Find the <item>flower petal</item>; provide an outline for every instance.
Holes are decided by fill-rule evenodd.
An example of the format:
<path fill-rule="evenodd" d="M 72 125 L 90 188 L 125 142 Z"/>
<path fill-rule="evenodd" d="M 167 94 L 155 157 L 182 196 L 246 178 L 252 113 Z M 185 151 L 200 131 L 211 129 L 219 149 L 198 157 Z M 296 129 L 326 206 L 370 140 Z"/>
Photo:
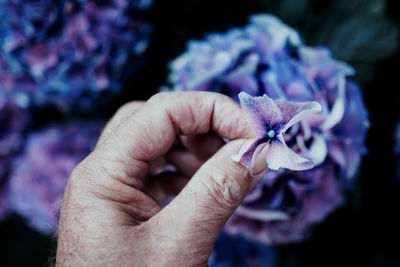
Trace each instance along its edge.
<path fill-rule="evenodd" d="M 282 100 L 275 100 L 276 105 L 279 107 L 283 116 L 282 124 L 286 124 L 281 131 L 283 133 L 289 128 L 293 125 L 301 120 L 306 118 L 321 111 L 321 106 L 318 102 L 314 101 L 306 102 L 293 102 Z"/>
<path fill-rule="evenodd" d="M 302 152 L 302 153 L 307 155 L 309 158 L 313 160 L 316 165 L 318 165 L 325 161 L 326 157 L 328 153 L 328 146 L 326 140 L 323 135 L 317 133 L 313 133 L 311 139 L 311 145 L 307 148 L 306 144 L 305 146 L 305 141 L 303 136 L 299 135 L 296 138 L 297 144 Z"/>
<path fill-rule="evenodd" d="M 255 140 L 247 150 L 242 154 L 238 154 L 233 156 L 232 158 L 235 162 L 239 162 L 244 165 L 249 169 L 253 169 L 255 161 L 261 152 L 265 147 L 268 143 L 266 142 L 265 138 L 260 138 L 256 140 Z"/>
<path fill-rule="evenodd" d="M 265 221 L 276 221 L 287 220 L 290 218 L 288 214 L 282 211 L 278 211 L 262 209 L 246 208 L 246 207 L 242 205 L 237 208 L 236 213 L 239 215 L 254 219 L 254 220 Z"/>
<path fill-rule="evenodd" d="M 321 125 L 321 129 L 326 131 L 338 124 L 342 119 L 344 115 L 345 109 L 345 102 L 346 98 L 345 91 L 345 85 L 346 81 L 344 76 L 343 74 L 340 78 L 339 76 L 338 84 L 338 88 L 337 97 L 335 102 L 328 116 L 325 120 L 323 124 Z"/>
<path fill-rule="evenodd" d="M 285 168 L 293 170 L 305 170 L 313 168 L 316 164 L 314 162 L 297 154 L 289 148 L 285 144 L 275 140 L 272 141 L 268 150 L 266 153 L 266 159 L 268 166 L 271 170 L 277 170 L 280 168 Z"/>
<path fill-rule="evenodd" d="M 246 88 L 245 91 L 249 92 L 253 95 L 257 94 L 258 90 L 258 86 L 257 82 L 255 78 L 252 74 L 256 72 L 259 62 L 259 56 L 255 54 L 251 54 L 244 60 L 243 65 L 238 67 L 230 73 L 229 73 L 225 79 L 228 84 L 234 88 L 242 88 Z M 242 91 L 240 89 L 237 91 Z M 237 95 L 236 91 L 235 97 Z"/>
<path fill-rule="evenodd" d="M 239 95 L 240 102 L 242 107 L 245 111 L 247 116 L 247 119 L 252 130 L 256 133 L 257 137 L 265 136 L 267 128 L 268 128 L 281 122 L 283 118 L 283 116 L 278 106 L 276 105 L 274 100 L 265 95 L 261 97 L 253 97 L 249 95 L 242 91 Z"/>

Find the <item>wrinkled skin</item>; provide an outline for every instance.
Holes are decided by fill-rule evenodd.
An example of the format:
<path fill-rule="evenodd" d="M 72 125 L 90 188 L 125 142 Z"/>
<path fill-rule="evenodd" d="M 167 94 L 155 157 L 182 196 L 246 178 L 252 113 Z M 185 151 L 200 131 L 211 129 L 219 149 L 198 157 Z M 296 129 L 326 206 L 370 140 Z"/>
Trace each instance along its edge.
<path fill-rule="evenodd" d="M 228 97 L 219 94 L 206 92 L 159 93 L 145 103 L 133 102 L 121 108 L 105 128 L 95 149 L 73 172 L 67 186 L 60 218 L 57 257 L 57 266 L 202 266 L 206 265 L 216 239 L 225 223 L 246 195 L 264 175 L 267 169 L 265 165 L 257 174 L 251 175 L 245 167 L 231 160 L 231 156 L 239 152 L 249 141 L 243 138 L 252 136 L 243 113 L 238 104 Z M 161 161 L 174 165 L 175 171 L 161 174 L 154 171 L 157 166 L 162 166 Z M 175 194 L 179 194 L 162 210 L 160 206 Z M 221 137 L 232 141 L 225 145 Z"/>

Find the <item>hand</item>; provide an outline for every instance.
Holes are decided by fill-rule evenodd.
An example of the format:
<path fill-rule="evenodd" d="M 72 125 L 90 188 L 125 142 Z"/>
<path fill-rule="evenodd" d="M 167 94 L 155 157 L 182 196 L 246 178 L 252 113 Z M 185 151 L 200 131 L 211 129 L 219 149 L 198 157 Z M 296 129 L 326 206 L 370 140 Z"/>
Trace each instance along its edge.
<path fill-rule="evenodd" d="M 253 177 L 245 167 L 231 160 L 231 156 L 237 153 L 247 142 L 243 138 L 252 136 L 240 106 L 228 97 L 216 93 L 200 92 L 159 93 L 146 102 L 133 102 L 121 108 L 105 128 L 94 151 L 74 169 L 69 180 L 65 194 L 60 220 L 56 261 L 58 266 L 185 266 L 206 265 L 213 248 L 215 241 L 227 220 L 250 190 L 265 175 L 266 167 Z M 154 169 L 166 163 L 174 165 L 176 171 L 159 174 L 154 173 Z M 178 195 L 162 210 L 161 205 L 174 195 Z M 227 144 L 222 140 L 231 140 Z"/>

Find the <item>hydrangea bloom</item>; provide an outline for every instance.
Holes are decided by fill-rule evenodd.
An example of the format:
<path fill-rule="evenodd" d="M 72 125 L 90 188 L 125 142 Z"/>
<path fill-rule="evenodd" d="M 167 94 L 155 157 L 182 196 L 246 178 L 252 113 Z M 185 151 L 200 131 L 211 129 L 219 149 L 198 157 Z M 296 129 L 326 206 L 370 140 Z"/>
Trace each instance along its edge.
<path fill-rule="evenodd" d="M 215 248 L 208 262 L 209 267 L 220 267 L 241 266 L 264 267 L 271 267 L 276 266 L 276 252 L 274 249 L 263 244 L 250 242 L 239 236 L 232 236 L 222 231 L 215 244 Z"/>
<path fill-rule="evenodd" d="M 54 233 L 57 229 L 58 215 L 67 181 L 72 170 L 86 156 L 91 152 L 94 147 L 103 125 L 103 123 L 92 123 L 81 122 L 79 123 L 72 123 L 65 125 L 52 126 L 36 132 L 33 132 L 28 136 L 24 154 L 16 160 L 9 183 L 9 195 L 10 209 L 27 218 L 30 225 L 41 232 L 48 234 Z"/>
<path fill-rule="evenodd" d="M 239 91 L 243 91 L 252 96 L 258 96 L 266 94 L 273 99 L 279 99 L 289 101 L 317 101 L 322 107 L 321 113 L 312 115 L 287 129 L 284 140 L 288 147 L 300 156 L 310 159 L 317 165 L 314 169 L 303 171 L 284 170 L 270 171 L 251 193 L 247 196 L 226 225 L 225 230 L 230 233 L 240 233 L 252 239 L 271 244 L 284 243 L 302 240 L 306 235 L 310 225 L 320 221 L 342 202 L 342 193 L 350 184 L 359 166 L 362 155 L 366 152 L 364 142 L 368 126 L 368 115 L 358 86 L 345 78 L 353 73 L 353 69 L 344 63 L 333 59 L 328 50 L 321 47 L 314 48 L 305 46 L 297 32 L 272 16 L 263 14 L 252 16 L 250 24 L 242 28 L 235 28 L 223 34 L 211 34 L 202 41 L 191 41 L 186 52 L 172 62 L 169 80 L 173 90 L 205 90 L 223 93 L 237 100 Z"/>
<path fill-rule="evenodd" d="M 9 100 L 4 93 L 0 91 L 0 220 L 5 214 L 8 209 L 6 193 L 6 185 L 8 180 L 10 168 L 12 160 L 20 150 L 23 144 L 23 138 L 22 134 L 25 129 L 28 122 L 27 116 L 22 109 Z"/>
<path fill-rule="evenodd" d="M 303 157 L 295 153 L 286 145 L 283 134 L 292 126 L 301 120 L 306 118 L 311 115 L 321 111 L 321 106 L 316 102 L 293 102 L 281 100 L 274 100 L 265 95 L 261 97 L 253 97 L 243 92 L 239 94 L 240 103 L 247 114 L 247 119 L 252 130 L 257 134 L 257 138 L 251 146 L 241 155 L 237 155 L 239 158 L 234 160 L 243 164 L 251 170 L 254 166 L 255 161 L 265 147 L 266 153 L 266 159 L 269 169 L 277 170 L 281 167 L 293 170 L 305 170 L 313 168 L 316 164 L 311 160 Z"/>
<path fill-rule="evenodd" d="M 55 105 L 63 111 L 71 109 L 86 110 L 94 108 L 97 101 L 107 99 L 105 95 L 109 96 L 121 90 L 121 81 L 128 76 L 133 74 L 140 66 L 140 56 L 147 47 L 150 30 L 150 26 L 142 21 L 139 17 L 139 12 L 149 6 L 151 0 L 136 0 L 132 1 L 122 0 L 95 1 L 89 0 L 76 1 L 62 0 L 57 1 L 43 0 L 28 1 L 20 0 L 0 0 L 0 90 L 6 90 L 17 96 L 16 99 L 25 99 L 24 104 L 31 106 Z"/>

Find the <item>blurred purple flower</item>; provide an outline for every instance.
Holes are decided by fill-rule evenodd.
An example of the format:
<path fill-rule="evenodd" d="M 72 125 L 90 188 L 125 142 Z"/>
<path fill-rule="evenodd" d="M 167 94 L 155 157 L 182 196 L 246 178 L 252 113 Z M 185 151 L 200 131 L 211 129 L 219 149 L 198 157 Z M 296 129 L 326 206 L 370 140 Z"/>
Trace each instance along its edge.
<path fill-rule="evenodd" d="M 395 140 L 394 151 L 395 155 L 397 158 L 397 178 L 400 179 L 400 121 L 398 121 L 396 126 L 395 133 Z"/>
<path fill-rule="evenodd" d="M 269 244 L 281 244 L 303 240 L 308 234 L 307 230 L 311 225 L 321 221 L 334 209 L 343 202 L 342 192 L 345 188 L 345 185 L 339 181 L 339 174 L 334 163 L 327 161 L 316 168 L 311 170 L 299 172 L 285 170 L 277 173 L 269 172 L 258 186 L 248 195 L 228 222 L 227 227 L 228 232 L 233 233 L 244 233 L 248 237 Z"/>
<path fill-rule="evenodd" d="M 313 168 L 316 163 L 295 153 L 286 145 L 283 134 L 292 126 L 302 120 L 312 115 L 321 111 L 321 106 L 316 102 L 295 102 L 279 100 L 274 100 L 270 98 L 265 94 L 261 97 L 252 97 L 242 91 L 239 95 L 241 105 L 247 115 L 247 119 L 250 127 L 257 136 L 256 140 L 244 153 L 237 155 L 237 160 L 234 160 L 243 164 L 248 168 L 252 170 L 256 159 L 264 148 L 266 149 L 266 159 L 269 169 L 273 170 L 277 170 L 282 167 L 292 170 L 305 170 Z"/>
<path fill-rule="evenodd" d="M 12 160 L 21 150 L 23 143 L 23 134 L 28 122 L 28 117 L 22 109 L 16 105 L 4 93 L 0 91 L 0 221 L 8 211 L 6 186 L 8 179 Z"/>
<path fill-rule="evenodd" d="M 27 219 L 30 225 L 42 233 L 50 234 L 56 232 L 58 220 L 59 212 L 66 184 L 70 174 L 74 167 L 88 155 L 94 147 L 98 137 L 104 124 L 97 122 L 76 122 L 65 125 L 52 126 L 39 131 L 33 132 L 28 136 L 24 154 L 14 162 L 13 172 L 10 178 L 9 185 L 9 200 L 11 209 Z"/>
<path fill-rule="evenodd" d="M 353 74 L 353 69 L 346 64 L 334 59 L 326 48 L 319 47 L 315 48 L 305 46 L 297 32 L 273 16 L 260 14 L 251 17 L 250 24 L 241 29 L 236 28 L 222 34 L 211 34 L 203 41 L 189 41 L 188 50 L 172 62 L 169 80 L 173 90 L 181 91 L 190 90 L 203 90 L 219 92 L 227 95 L 238 101 L 238 92 L 243 91 L 253 96 L 260 96 L 266 94 L 273 99 L 279 99 L 291 101 L 316 101 L 322 106 L 322 112 L 311 116 L 295 124 L 286 131 L 284 140 L 290 149 L 301 156 L 312 160 L 317 166 L 311 170 L 298 172 L 287 170 L 270 171 L 249 195 L 227 223 L 225 229 L 228 233 L 240 233 L 252 239 L 271 244 L 287 243 L 301 240 L 307 236 L 310 226 L 322 220 L 343 201 L 342 192 L 349 188 L 359 166 L 362 155 L 366 153 L 364 143 L 369 124 L 367 111 L 364 105 L 360 90 L 355 83 L 346 80 L 346 76 Z"/>
<path fill-rule="evenodd" d="M 0 90 L 6 90 L 15 95 L 25 95 L 25 105 L 32 106 L 54 105 L 63 111 L 74 110 L 92 110 L 100 100 L 106 101 L 110 95 L 116 94 L 121 91 L 121 82 L 139 70 L 141 63 L 141 55 L 145 50 L 148 44 L 151 27 L 140 18 L 139 12 L 148 7 L 151 0 L 112 0 L 102 1 L 84 0 L 80 1 L 62 0 L 57 1 L 41 0 L 30 1 L 18 0 L 0 0 Z"/>

